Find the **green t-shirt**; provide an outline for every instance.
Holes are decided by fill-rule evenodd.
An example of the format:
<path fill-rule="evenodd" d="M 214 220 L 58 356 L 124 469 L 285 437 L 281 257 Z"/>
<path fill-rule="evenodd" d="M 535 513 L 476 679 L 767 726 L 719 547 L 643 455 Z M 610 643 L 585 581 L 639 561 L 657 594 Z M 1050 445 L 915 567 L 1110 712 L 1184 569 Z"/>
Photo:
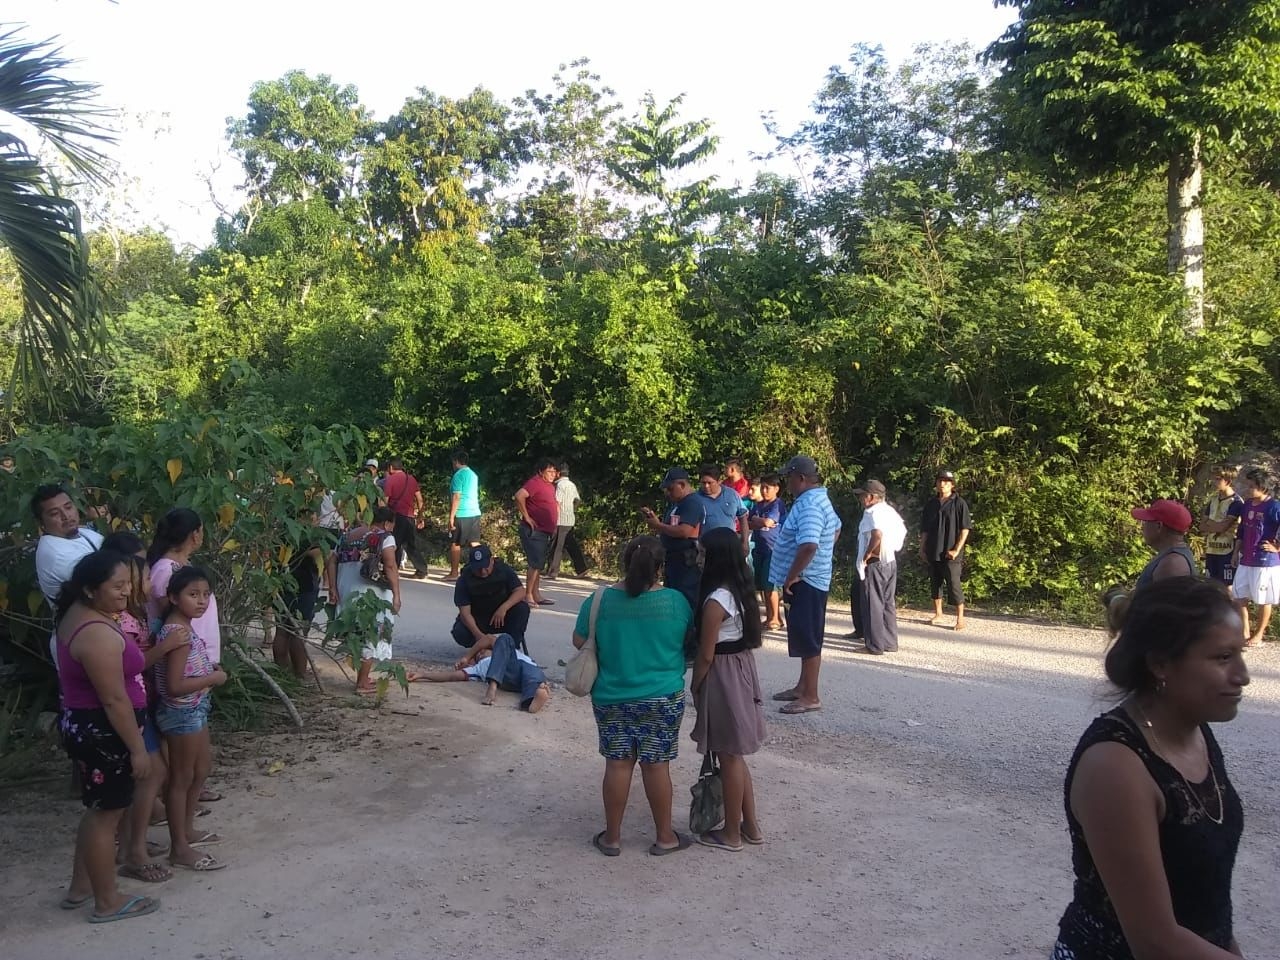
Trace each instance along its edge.
<path fill-rule="evenodd" d="M 693 616 L 689 604 L 681 592 L 666 588 L 646 592 L 632 599 L 621 589 L 610 588 L 603 593 L 596 628 L 596 646 L 599 671 L 591 696 L 593 703 L 605 705 L 666 697 L 683 690 L 685 669 L 684 640 Z M 579 636 L 587 637 L 592 598 L 588 597 L 580 609 L 574 629 Z"/>
<path fill-rule="evenodd" d="M 462 466 L 453 474 L 450 490 L 450 494 L 459 494 L 459 502 L 455 516 L 459 518 L 477 517 L 481 515 L 478 475 L 468 466 Z"/>

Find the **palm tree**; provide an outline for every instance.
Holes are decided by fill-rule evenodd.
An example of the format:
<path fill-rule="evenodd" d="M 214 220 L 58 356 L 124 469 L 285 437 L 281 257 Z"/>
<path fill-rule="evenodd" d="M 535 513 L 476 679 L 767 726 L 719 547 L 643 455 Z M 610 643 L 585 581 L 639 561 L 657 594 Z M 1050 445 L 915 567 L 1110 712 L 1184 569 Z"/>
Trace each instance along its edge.
<path fill-rule="evenodd" d="M 70 63 L 50 41 L 25 43 L 14 28 L 0 34 L 0 245 L 12 258 L 21 287 L 22 313 L 17 332 L 17 355 L 5 405 L 11 409 L 15 386 L 29 393 L 48 393 L 52 373 L 57 369 L 74 385 L 84 385 L 88 360 L 103 342 L 103 327 L 96 286 L 91 275 L 78 206 L 60 194 L 58 178 L 48 162 L 27 144 L 28 131 L 36 136 L 36 144 L 50 147 L 75 177 L 91 184 L 105 183 L 108 162 L 97 146 L 113 139 L 99 122 L 105 113 L 95 102 L 97 86 L 60 75 Z"/>

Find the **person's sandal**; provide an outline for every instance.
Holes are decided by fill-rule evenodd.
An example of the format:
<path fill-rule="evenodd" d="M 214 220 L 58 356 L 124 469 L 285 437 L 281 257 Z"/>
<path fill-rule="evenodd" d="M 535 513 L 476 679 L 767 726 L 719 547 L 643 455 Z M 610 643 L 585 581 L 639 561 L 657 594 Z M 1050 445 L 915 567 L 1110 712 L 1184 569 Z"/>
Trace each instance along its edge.
<path fill-rule="evenodd" d="M 606 831 L 601 831 L 593 837 L 592 844 L 601 854 L 607 857 L 616 857 L 620 855 L 621 851 L 620 846 L 615 846 L 607 845 L 602 841 Z"/>

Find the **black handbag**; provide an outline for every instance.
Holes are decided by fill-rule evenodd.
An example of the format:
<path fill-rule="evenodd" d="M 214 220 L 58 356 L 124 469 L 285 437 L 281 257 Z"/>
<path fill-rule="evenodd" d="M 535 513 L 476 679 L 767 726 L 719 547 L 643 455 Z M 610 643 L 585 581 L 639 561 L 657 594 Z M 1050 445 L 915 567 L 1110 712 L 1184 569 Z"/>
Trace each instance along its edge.
<path fill-rule="evenodd" d="M 707 751 L 697 780 L 691 788 L 692 800 L 690 809 L 689 828 L 695 834 L 702 834 L 715 829 L 723 823 L 725 816 L 722 779 L 718 757 L 711 751 Z"/>

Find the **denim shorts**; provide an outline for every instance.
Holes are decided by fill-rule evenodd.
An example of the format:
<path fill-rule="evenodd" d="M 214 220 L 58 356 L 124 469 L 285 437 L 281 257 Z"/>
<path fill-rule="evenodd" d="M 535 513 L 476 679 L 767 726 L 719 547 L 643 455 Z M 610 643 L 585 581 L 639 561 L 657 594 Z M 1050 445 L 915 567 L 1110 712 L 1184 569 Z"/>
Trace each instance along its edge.
<path fill-rule="evenodd" d="M 148 708 L 145 712 L 145 716 L 142 731 L 144 742 L 148 753 L 156 753 L 160 751 L 162 741 L 154 716 L 154 708 Z"/>
<path fill-rule="evenodd" d="M 195 734 L 205 729 L 212 704 L 212 696 L 205 695 L 197 704 L 186 706 L 172 706 L 161 701 L 156 708 L 156 723 L 161 733 L 169 736 Z"/>

